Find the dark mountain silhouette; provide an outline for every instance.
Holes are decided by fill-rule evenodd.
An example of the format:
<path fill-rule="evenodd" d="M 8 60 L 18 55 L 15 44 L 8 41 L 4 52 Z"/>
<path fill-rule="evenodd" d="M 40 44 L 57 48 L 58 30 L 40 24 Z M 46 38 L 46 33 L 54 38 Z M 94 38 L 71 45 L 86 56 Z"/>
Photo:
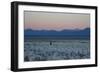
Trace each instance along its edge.
<path fill-rule="evenodd" d="M 24 30 L 24 36 L 27 37 L 35 37 L 36 35 L 36 37 L 40 36 L 44 36 L 45 38 L 45 36 L 50 37 L 84 37 L 89 38 L 90 36 L 90 28 L 86 28 L 81 30 L 80 28 L 80 30 L 78 29 L 71 30 L 65 29 L 61 31 L 51 30 L 36 30 L 28 29 Z"/>

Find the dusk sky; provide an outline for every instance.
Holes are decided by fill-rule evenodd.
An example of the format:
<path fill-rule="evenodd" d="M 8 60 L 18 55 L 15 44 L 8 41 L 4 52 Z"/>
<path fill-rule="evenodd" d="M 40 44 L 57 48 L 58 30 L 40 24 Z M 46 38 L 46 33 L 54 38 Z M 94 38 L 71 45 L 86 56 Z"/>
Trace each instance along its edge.
<path fill-rule="evenodd" d="M 54 12 L 56 13 L 52 12 L 39 12 L 25 11 L 24 14 L 24 23 L 25 29 L 41 30 L 57 30 L 58 31 L 66 29 L 80 29 L 89 28 L 90 26 L 90 15 L 88 14 L 83 14 L 69 13 L 58 13 Z"/>

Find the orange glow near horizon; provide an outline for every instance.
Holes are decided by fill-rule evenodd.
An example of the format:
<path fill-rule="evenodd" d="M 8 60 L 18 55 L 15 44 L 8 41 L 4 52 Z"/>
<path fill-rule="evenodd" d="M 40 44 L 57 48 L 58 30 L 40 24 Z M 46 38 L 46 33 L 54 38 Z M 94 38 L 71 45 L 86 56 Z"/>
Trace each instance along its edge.
<path fill-rule="evenodd" d="M 25 29 L 41 30 L 56 30 L 60 31 L 58 30 L 71 29 L 80 29 L 89 28 L 90 26 L 90 15 L 88 14 L 82 14 L 68 13 L 56 13 L 50 12 L 52 13 L 48 12 L 39 12 L 25 11 L 24 14 L 24 21 L 25 25 L 24 23 Z"/>

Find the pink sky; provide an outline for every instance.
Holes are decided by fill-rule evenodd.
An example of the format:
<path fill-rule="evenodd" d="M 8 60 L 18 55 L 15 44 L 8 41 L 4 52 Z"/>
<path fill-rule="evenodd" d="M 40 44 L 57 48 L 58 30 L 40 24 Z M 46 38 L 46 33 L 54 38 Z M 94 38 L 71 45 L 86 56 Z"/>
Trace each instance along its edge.
<path fill-rule="evenodd" d="M 51 12 L 53 13 L 47 12 L 39 12 L 25 11 L 24 13 L 24 17 L 25 29 L 30 29 L 30 28 L 34 30 L 56 30 L 60 31 L 58 30 L 69 29 L 82 29 L 90 27 L 90 15 L 88 14 L 82 14 L 68 13 L 55 13 Z"/>

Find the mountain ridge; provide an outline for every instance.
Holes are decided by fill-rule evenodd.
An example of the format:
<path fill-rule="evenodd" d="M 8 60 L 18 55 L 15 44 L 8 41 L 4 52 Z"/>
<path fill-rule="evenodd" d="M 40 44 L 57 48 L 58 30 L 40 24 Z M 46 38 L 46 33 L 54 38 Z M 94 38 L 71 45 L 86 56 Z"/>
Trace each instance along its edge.
<path fill-rule="evenodd" d="M 60 31 L 52 30 L 40 30 L 26 29 L 24 31 L 24 35 L 28 35 L 26 36 L 30 35 L 28 36 L 37 35 L 90 35 L 90 28 L 84 28 L 86 29 L 81 29 L 75 30 L 77 29 L 73 30 L 69 29 L 71 30 L 67 29 L 65 29 Z"/>

